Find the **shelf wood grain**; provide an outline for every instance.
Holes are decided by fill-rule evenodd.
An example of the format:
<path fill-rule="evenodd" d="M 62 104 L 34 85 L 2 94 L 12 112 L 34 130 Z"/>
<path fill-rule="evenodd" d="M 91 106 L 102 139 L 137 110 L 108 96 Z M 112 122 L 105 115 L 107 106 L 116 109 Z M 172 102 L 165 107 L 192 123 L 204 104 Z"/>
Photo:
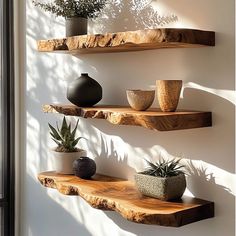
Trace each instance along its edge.
<path fill-rule="evenodd" d="M 80 54 L 99 53 L 121 52 L 132 51 L 138 51 L 154 49 L 167 48 L 187 48 L 207 46 L 215 46 L 215 32 L 211 31 L 207 31 L 192 29 L 184 29 L 164 28 L 159 29 L 149 29 L 143 30 L 122 32 L 101 34 L 89 35 L 84 35 L 64 38 L 60 39 L 40 40 L 37 43 L 38 51 L 43 52 L 55 52 L 66 53 L 74 55 Z"/>
<path fill-rule="evenodd" d="M 206 127 L 212 126 L 211 112 L 193 111 L 162 112 L 160 109 L 155 109 L 153 108 L 146 111 L 136 111 L 129 107 L 121 106 L 111 106 L 107 105 L 90 107 L 86 108 L 69 105 L 52 104 L 43 106 L 43 111 L 47 113 L 60 113 L 66 115 L 75 116 L 79 116 L 84 118 L 88 118 L 105 119 L 113 124 L 122 125 L 141 126 L 149 129 L 161 131 L 166 131 L 188 129 Z"/>
<path fill-rule="evenodd" d="M 132 181 L 101 175 L 95 175 L 91 180 L 84 180 L 72 175 L 65 175 L 57 174 L 54 172 L 45 172 L 38 175 L 39 180 L 43 186 L 56 189 L 61 193 L 67 195 L 79 195 L 89 203 L 93 207 L 98 209 L 115 211 L 119 213 L 128 220 L 138 223 L 149 224 L 153 224 L 165 226 L 179 227 L 190 223 L 209 218 L 214 217 L 214 203 L 200 199 L 187 197 L 183 197 L 181 199 L 169 202 L 147 197 L 140 194 Z"/>

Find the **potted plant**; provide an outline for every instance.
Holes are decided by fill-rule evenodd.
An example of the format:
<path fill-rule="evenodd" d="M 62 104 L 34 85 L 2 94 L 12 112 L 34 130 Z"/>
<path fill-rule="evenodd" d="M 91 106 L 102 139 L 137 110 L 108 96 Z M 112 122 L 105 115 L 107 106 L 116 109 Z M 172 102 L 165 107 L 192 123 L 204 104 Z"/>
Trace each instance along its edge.
<path fill-rule="evenodd" d="M 160 199 L 161 200 L 170 200 L 180 198 L 183 194 L 185 190 L 186 186 L 186 181 L 184 172 L 182 171 L 183 165 L 179 165 L 179 160 L 166 160 L 162 159 L 155 163 L 146 160 L 148 167 L 145 171 L 135 174 L 135 180 L 138 190 L 144 195 Z"/>
<path fill-rule="evenodd" d="M 87 34 L 87 19 L 90 18 L 96 18 L 105 5 L 107 0 L 69 0 L 71 1 L 65 0 L 54 0 L 50 3 L 43 3 L 37 0 L 32 0 L 33 4 L 47 12 L 51 12 L 53 14 L 64 17 L 66 20 L 66 36 L 70 36 L 81 35 Z"/>
<path fill-rule="evenodd" d="M 57 123 L 57 125 L 55 129 L 51 124 L 47 124 L 49 125 L 50 133 L 52 139 L 57 145 L 57 147 L 52 150 L 52 151 L 54 158 L 55 170 L 57 173 L 66 174 L 73 174 L 73 163 L 74 161 L 82 156 L 86 156 L 86 151 L 82 149 L 77 148 L 76 146 L 78 142 L 82 137 L 76 137 L 76 132 L 78 125 L 79 119 L 77 122 L 74 129 L 72 131 L 71 128 L 71 123 L 68 124 L 65 117 L 64 116 L 63 121 L 61 127 L 59 128 Z"/>

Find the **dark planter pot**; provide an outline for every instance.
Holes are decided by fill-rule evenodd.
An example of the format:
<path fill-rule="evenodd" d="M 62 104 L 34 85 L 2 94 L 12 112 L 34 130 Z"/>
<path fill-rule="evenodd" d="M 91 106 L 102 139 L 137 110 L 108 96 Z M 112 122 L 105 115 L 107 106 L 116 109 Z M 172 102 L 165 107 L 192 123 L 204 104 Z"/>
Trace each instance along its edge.
<path fill-rule="evenodd" d="M 96 165 L 95 161 L 91 159 L 88 157 L 80 157 L 80 158 L 74 161 L 73 164 L 73 168 L 74 174 L 78 177 L 82 178 L 83 179 L 90 179 L 96 172 Z"/>
<path fill-rule="evenodd" d="M 186 188 L 186 179 L 184 174 L 181 174 L 177 176 L 168 177 L 164 178 L 141 174 L 142 173 L 138 173 L 135 175 L 135 179 L 136 185 L 139 191 L 144 195 L 160 199 L 161 200 L 166 200 L 164 201 L 171 200 L 181 198 Z"/>
<path fill-rule="evenodd" d="M 72 103 L 78 106 L 83 107 L 90 107 L 94 105 L 99 102 L 102 98 L 102 88 L 100 84 L 95 80 L 90 77 L 89 77 L 87 73 L 83 73 L 80 77 L 69 84 L 67 90 L 67 99 Z"/>
<path fill-rule="evenodd" d="M 73 17 L 69 18 L 66 18 L 66 37 L 80 35 L 86 35 L 87 33 L 87 19 L 82 17 Z"/>

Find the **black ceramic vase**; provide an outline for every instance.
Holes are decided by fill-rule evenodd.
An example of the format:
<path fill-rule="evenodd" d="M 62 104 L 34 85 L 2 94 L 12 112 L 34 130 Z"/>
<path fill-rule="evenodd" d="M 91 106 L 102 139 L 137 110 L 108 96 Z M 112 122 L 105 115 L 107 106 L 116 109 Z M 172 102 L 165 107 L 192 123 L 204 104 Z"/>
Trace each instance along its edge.
<path fill-rule="evenodd" d="M 88 179 L 96 173 L 96 165 L 95 161 L 91 159 L 88 157 L 81 157 L 79 158 L 73 162 L 73 170 L 75 175 L 83 179 Z"/>
<path fill-rule="evenodd" d="M 67 90 L 67 99 L 72 103 L 75 105 L 82 107 L 90 107 L 94 105 L 99 102 L 102 98 L 102 88 L 100 84 L 95 80 L 90 77 L 89 77 L 87 73 L 82 73 L 81 76 L 69 84 Z"/>

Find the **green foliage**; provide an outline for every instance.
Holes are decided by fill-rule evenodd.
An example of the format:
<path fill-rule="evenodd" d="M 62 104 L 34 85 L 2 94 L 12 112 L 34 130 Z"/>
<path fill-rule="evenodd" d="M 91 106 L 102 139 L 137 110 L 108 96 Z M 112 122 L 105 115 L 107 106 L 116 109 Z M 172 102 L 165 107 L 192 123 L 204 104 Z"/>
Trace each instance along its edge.
<path fill-rule="evenodd" d="M 95 18 L 98 16 L 99 12 L 103 9 L 105 5 L 107 0 L 53 0 L 52 3 L 43 3 L 36 0 L 32 0 L 33 4 L 38 7 L 47 12 L 51 12 L 51 13 L 56 15 L 57 16 L 61 16 L 67 18 L 74 17 Z"/>
<path fill-rule="evenodd" d="M 151 162 L 147 160 L 145 161 L 148 163 L 148 167 L 145 171 L 141 172 L 142 174 L 154 176 L 161 177 L 167 177 L 176 176 L 180 174 L 184 174 L 184 172 L 180 169 L 184 167 L 184 165 L 179 165 L 179 161 L 181 160 L 168 160 L 160 159 L 158 162 L 154 163 Z"/>
<path fill-rule="evenodd" d="M 75 136 L 78 125 L 79 119 L 77 122 L 75 127 L 71 132 L 71 122 L 68 126 L 65 116 L 63 119 L 63 121 L 61 127 L 59 128 L 57 123 L 57 127 L 55 129 L 51 124 L 47 124 L 49 125 L 50 133 L 52 139 L 57 145 L 57 147 L 55 151 L 62 152 L 76 152 L 77 150 L 76 146 L 78 142 L 82 137 L 80 137 L 76 138 Z"/>

